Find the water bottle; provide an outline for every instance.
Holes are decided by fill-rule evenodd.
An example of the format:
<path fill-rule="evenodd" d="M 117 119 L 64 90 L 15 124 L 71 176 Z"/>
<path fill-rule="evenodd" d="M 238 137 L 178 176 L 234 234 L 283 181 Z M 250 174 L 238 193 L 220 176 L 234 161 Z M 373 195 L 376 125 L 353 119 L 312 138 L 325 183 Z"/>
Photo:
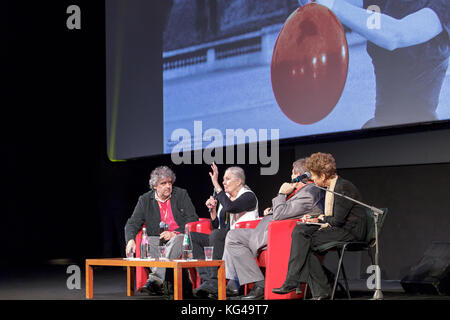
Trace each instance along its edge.
<path fill-rule="evenodd" d="M 183 241 L 183 257 L 182 255 L 183 260 L 190 260 L 193 258 L 192 253 L 192 248 L 190 234 L 188 227 L 185 230 L 185 233 Z"/>
<path fill-rule="evenodd" d="M 146 259 L 147 257 L 149 242 L 145 226 L 142 231 L 142 238 L 140 248 L 140 258 L 142 259 Z"/>

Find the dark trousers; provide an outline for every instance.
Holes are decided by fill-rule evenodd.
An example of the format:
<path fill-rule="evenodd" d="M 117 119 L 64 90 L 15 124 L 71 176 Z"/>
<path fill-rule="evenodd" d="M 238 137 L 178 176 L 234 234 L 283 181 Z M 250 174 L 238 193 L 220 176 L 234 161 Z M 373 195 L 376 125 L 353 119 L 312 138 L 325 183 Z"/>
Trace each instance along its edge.
<path fill-rule="evenodd" d="M 334 227 L 329 227 L 319 230 L 319 226 L 299 224 L 293 229 L 292 238 L 291 249 L 285 285 L 290 286 L 298 286 L 302 283 L 308 283 L 311 289 L 313 296 L 318 296 L 330 294 L 330 286 L 327 277 L 319 260 L 314 252 L 314 248 L 326 243 L 333 241 L 351 241 L 356 238 L 346 230 Z"/>
<path fill-rule="evenodd" d="M 192 242 L 193 258 L 196 259 L 205 259 L 204 251 L 204 247 L 209 246 L 214 246 L 213 255 L 213 259 L 221 260 L 224 252 L 225 240 L 228 230 L 220 229 L 214 229 L 209 235 L 201 233 L 193 232 L 190 233 Z M 201 267 L 196 269 L 203 281 L 207 283 L 206 285 L 212 286 L 213 288 L 217 288 L 217 267 Z"/>

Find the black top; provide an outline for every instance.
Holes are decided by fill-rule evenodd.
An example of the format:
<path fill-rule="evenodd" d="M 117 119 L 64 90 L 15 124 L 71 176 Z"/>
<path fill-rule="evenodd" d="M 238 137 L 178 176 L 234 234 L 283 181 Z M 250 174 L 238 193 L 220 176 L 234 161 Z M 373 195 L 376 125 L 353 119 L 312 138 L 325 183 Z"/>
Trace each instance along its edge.
<path fill-rule="evenodd" d="M 444 31 L 432 39 L 424 43 L 391 51 L 382 48 L 369 41 L 367 43 L 367 51 L 372 59 L 376 80 L 376 106 L 375 117 L 381 124 L 386 121 L 390 124 L 409 123 L 433 120 L 437 119 L 435 112 L 439 102 L 439 96 L 448 65 L 448 61 L 450 49 L 450 0 L 364 0 L 364 9 L 373 4 L 379 6 L 383 14 L 399 19 L 425 8 L 430 8 L 438 15 Z M 425 20 L 422 28 L 428 28 Z"/>
<path fill-rule="evenodd" d="M 230 228 L 230 218 L 226 219 L 227 216 L 226 213 L 240 213 L 246 211 L 251 211 L 255 209 L 257 204 L 257 198 L 253 192 L 246 192 L 242 194 L 236 199 L 232 202 L 223 190 L 217 194 L 217 200 L 222 206 L 220 213 L 218 211 L 216 219 L 212 220 L 212 224 L 213 228 L 217 229 L 217 228 L 229 230 Z"/>

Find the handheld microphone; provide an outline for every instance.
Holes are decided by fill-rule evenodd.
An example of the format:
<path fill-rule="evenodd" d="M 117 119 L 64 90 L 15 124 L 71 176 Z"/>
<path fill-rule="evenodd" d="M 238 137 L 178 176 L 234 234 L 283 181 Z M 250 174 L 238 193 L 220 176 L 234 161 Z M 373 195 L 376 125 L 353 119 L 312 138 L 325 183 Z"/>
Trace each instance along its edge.
<path fill-rule="evenodd" d="M 215 189 L 214 189 L 212 197 L 216 200 L 217 198 L 217 194 Z M 210 213 L 212 210 L 211 206 L 208 210 L 209 210 Z"/>
<path fill-rule="evenodd" d="M 301 175 L 293 179 L 292 179 L 291 183 L 293 183 L 302 182 L 302 180 L 307 179 L 305 178 L 310 179 L 311 177 L 311 173 L 307 171 L 305 172 Z"/>

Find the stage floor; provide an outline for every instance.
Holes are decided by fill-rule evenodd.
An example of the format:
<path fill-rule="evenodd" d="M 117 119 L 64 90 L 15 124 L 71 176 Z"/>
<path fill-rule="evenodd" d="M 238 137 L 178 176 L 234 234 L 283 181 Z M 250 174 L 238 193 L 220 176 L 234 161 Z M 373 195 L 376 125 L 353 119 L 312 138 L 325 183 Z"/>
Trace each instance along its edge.
<path fill-rule="evenodd" d="M 68 272 L 69 265 L 47 265 L 27 268 L 21 267 L 0 267 L 0 300 L 85 300 L 85 272 L 83 264 L 73 264 L 80 267 L 80 275 L 79 288 L 69 289 L 68 284 L 75 287 L 77 283 L 73 272 Z M 94 267 L 94 300 L 168 300 L 169 296 L 160 296 L 156 297 L 137 292 L 133 297 L 126 297 L 126 269 L 119 267 Z M 428 295 L 414 295 L 405 293 L 399 281 L 382 281 L 382 289 L 385 300 L 450 300 L 450 296 Z M 353 300 L 369 300 L 374 292 L 367 289 L 365 280 L 351 280 L 349 283 Z M 345 294 L 339 293 L 335 299 L 345 299 Z"/>

